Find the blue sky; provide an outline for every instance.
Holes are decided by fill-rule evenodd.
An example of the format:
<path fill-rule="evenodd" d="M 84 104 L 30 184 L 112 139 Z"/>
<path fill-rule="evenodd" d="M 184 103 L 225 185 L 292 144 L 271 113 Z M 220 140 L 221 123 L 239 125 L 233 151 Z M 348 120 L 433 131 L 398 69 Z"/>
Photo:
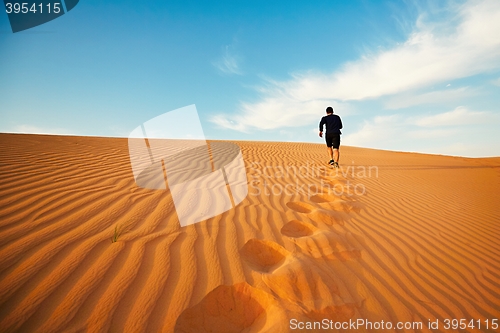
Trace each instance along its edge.
<path fill-rule="evenodd" d="M 342 144 L 383 149 L 466 156 L 500 156 L 500 2 L 496 1 L 272 1 L 104 1 L 82 0 L 72 11 L 55 20 L 35 28 L 12 34 L 6 14 L 0 14 L 0 132 L 43 133 L 126 137 L 138 125 L 165 112 L 192 104 L 196 105 L 207 139 L 324 142 L 317 136 L 317 125 L 327 105 L 333 105 L 345 124 Z"/>

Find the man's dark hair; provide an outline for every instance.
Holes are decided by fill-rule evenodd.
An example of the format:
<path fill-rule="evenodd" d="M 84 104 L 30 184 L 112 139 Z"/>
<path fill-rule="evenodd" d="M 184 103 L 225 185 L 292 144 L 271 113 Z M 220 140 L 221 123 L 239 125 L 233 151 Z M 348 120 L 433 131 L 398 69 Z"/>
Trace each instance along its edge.
<path fill-rule="evenodd" d="M 330 106 L 326 108 L 326 113 L 328 114 L 332 114 L 333 112 L 333 108 Z"/>

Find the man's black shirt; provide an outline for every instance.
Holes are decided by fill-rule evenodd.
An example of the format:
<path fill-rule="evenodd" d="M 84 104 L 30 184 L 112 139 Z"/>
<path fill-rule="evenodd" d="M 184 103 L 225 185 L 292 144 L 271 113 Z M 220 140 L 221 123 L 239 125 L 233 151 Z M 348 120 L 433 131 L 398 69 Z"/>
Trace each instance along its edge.
<path fill-rule="evenodd" d="M 322 117 L 322 118 L 319 125 L 319 131 L 323 133 L 323 125 L 326 125 L 326 133 L 331 134 L 342 134 L 340 130 L 343 126 L 342 127 L 342 122 L 339 116 L 335 114 L 329 114 L 327 115 Z"/>

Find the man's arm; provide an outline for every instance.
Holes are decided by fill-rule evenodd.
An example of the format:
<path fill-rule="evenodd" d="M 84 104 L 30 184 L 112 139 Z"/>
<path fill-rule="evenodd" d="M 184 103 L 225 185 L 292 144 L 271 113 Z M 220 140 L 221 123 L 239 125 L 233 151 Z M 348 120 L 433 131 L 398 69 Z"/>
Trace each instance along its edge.
<path fill-rule="evenodd" d="M 342 129 L 343 127 L 342 122 L 340 116 L 339 119 L 340 125 L 339 129 Z"/>
<path fill-rule="evenodd" d="M 324 117 L 323 117 L 320 122 L 319 125 L 319 136 L 322 137 L 322 133 L 324 124 L 325 124 Z"/>

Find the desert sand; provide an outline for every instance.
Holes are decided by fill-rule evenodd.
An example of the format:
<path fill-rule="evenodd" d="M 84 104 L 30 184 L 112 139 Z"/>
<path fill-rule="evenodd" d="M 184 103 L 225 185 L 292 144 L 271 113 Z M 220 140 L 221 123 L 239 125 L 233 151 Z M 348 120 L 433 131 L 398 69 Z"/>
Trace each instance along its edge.
<path fill-rule="evenodd" d="M 474 332 L 486 332 L 486 322 L 500 317 L 500 158 L 466 158 L 341 147 L 340 171 L 326 167 L 327 156 L 324 144 L 260 142 L 237 142 L 243 153 L 249 186 L 248 195 L 237 207 L 205 221 L 181 228 L 168 190 L 148 190 L 137 186 L 132 175 L 126 139 L 90 137 L 0 134 L 0 332 L 298 332 L 291 324 L 320 322 L 324 319 L 340 322 L 361 319 L 372 322 L 422 322 L 423 329 L 407 328 L 407 332 L 419 331 L 430 332 L 428 322 L 438 319 L 440 327 L 432 332 L 451 332 L 444 328 L 445 318 L 475 320 Z M 376 331 L 366 327 L 357 327 L 359 332 Z M 121 232 L 116 242 L 111 242 L 116 230 Z"/>

